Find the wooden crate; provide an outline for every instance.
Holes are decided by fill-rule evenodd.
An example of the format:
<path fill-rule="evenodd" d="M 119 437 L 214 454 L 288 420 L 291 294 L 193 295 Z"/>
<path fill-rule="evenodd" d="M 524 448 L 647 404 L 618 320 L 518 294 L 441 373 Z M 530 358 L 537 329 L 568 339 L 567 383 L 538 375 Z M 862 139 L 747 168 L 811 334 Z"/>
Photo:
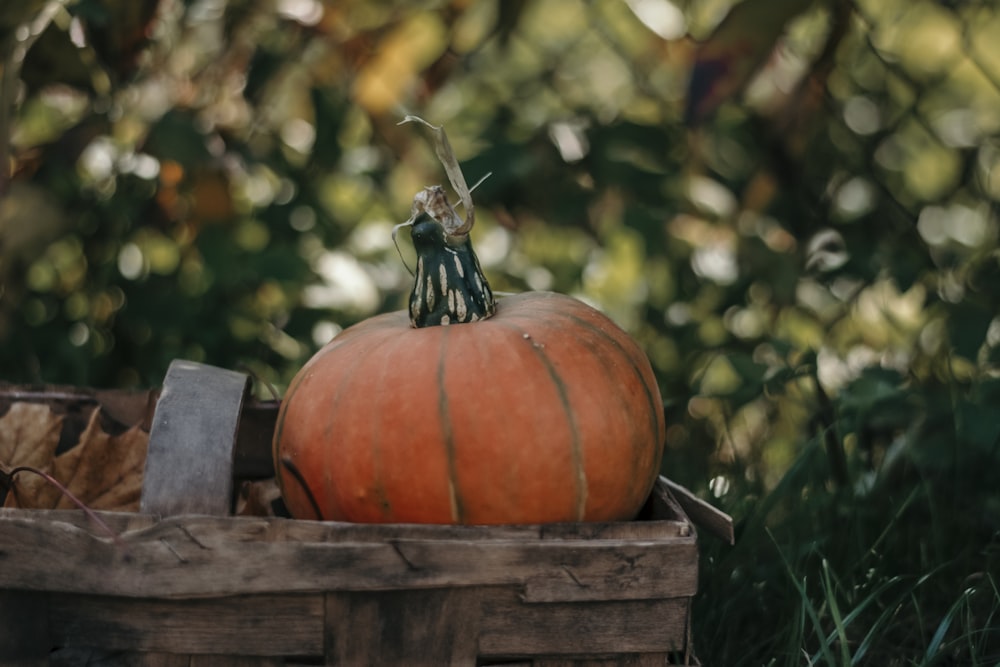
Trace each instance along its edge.
<path fill-rule="evenodd" d="M 205 665 L 336 664 L 340 665 L 425 664 L 643 665 L 696 664 L 691 654 L 691 599 L 696 591 L 698 560 L 695 530 L 689 515 L 731 540 L 731 521 L 661 477 L 639 520 L 619 523 L 494 527 L 352 524 L 230 515 L 233 478 L 271 475 L 269 445 L 275 406 L 245 405 L 246 376 L 188 362 L 173 363 L 153 413 L 140 513 L 100 512 L 117 537 L 106 536 L 81 511 L 0 509 L 0 664 Z"/>

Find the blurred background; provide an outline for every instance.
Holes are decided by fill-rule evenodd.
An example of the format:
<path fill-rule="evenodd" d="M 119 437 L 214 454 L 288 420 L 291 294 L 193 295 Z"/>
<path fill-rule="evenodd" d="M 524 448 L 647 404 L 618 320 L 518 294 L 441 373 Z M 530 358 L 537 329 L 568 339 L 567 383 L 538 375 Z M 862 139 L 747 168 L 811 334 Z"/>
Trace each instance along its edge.
<path fill-rule="evenodd" d="M 702 582 L 694 622 L 696 648 L 707 665 L 1000 664 L 1000 316 L 997 203 L 1000 198 L 1000 7 L 988 0 L 555 0 L 380 2 L 316 0 L 23 0 L 0 7 L 0 196 L 0 380 L 123 388 L 157 386 L 172 358 L 185 358 L 251 372 L 261 398 L 281 391 L 307 358 L 341 329 L 378 312 L 404 307 L 411 279 L 390 237 L 419 188 L 447 180 L 422 132 L 396 123 L 409 112 L 445 127 L 470 184 L 493 172 L 477 190 L 474 244 L 495 291 L 557 290 L 600 307 L 636 338 L 648 353 L 660 382 L 669 423 L 664 472 L 735 516 L 739 542 L 732 548 L 702 536 Z M 401 254 L 413 258 L 404 232 Z"/>

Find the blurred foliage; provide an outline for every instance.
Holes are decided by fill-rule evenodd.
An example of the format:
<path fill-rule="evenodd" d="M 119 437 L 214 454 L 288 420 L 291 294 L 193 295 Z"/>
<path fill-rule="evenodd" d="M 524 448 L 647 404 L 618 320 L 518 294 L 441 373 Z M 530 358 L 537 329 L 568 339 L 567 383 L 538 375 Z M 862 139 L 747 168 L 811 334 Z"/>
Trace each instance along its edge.
<path fill-rule="evenodd" d="M 314 0 L 35 0 L 0 8 L 0 43 L 4 59 L 0 136 L 6 136 L 0 190 L 0 376 L 7 381 L 127 386 L 158 385 L 171 358 L 183 357 L 246 370 L 281 389 L 312 352 L 344 326 L 405 303 L 409 277 L 390 240 L 391 226 L 407 218 L 412 195 L 445 177 L 421 134 L 396 123 L 408 112 L 445 126 L 470 182 L 493 172 L 477 191 L 476 250 L 496 290 L 550 289 L 577 295 L 603 308 L 645 346 L 662 385 L 669 425 L 665 471 L 734 514 L 741 536 L 736 549 L 706 543 L 695 636 L 708 664 L 791 664 L 838 641 L 864 664 L 988 664 L 1000 659 L 994 613 L 975 606 L 934 643 L 936 625 L 965 590 L 996 585 L 1000 500 L 996 487 L 1000 433 L 1000 259 L 997 229 L 1000 163 L 1000 9 L 986 0 L 745 0 L 732 6 L 727 0 L 333 2 Z M 837 601 L 858 611 L 845 633 L 828 636 Z M 893 608 L 892 627 L 865 645 L 865 630 Z M 893 581 L 920 580 L 895 608 Z"/>

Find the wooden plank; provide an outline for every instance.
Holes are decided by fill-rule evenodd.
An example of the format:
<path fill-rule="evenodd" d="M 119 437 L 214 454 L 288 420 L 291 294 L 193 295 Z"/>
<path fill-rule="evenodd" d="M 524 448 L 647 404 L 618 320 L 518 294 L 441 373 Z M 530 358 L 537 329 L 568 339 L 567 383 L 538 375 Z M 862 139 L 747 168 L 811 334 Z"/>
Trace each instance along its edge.
<path fill-rule="evenodd" d="M 697 526 L 703 527 L 715 536 L 726 541 L 730 544 L 735 544 L 735 537 L 733 521 L 730 516 L 694 495 L 691 491 L 668 479 L 660 477 L 661 484 L 656 487 L 661 490 L 665 486 L 673 496 L 684 511 Z"/>
<path fill-rule="evenodd" d="M 532 602 L 607 600 L 620 600 L 694 595 L 697 589 L 698 553 L 695 545 L 661 547 L 630 543 L 624 543 L 601 559 L 594 559 L 584 552 L 570 553 L 548 570 L 528 578 L 525 585 L 524 600 Z"/>
<path fill-rule="evenodd" d="M 285 595 L 239 596 L 183 600 L 147 600 L 86 595 L 52 594 L 50 600 L 52 640 L 57 645 L 70 647 L 99 645 L 103 649 L 151 653 L 261 656 L 310 656 L 323 654 L 323 599 L 321 595 Z"/>
<path fill-rule="evenodd" d="M 169 367 L 154 415 L 150 436 L 140 507 L 143 513 L 165 516 L 188 514 L 229 515 L 231 502 L 233 455 L 241 408 L 249 386 L 249 378 L 244 374 L 183 360 L 175 360 Z"/>
<path fill-rule="evenodd" d="M 526 603 L 508 591 L 502 591 L 484 602 L 482 614 L 483 622 L 479 643 L 481 658 L 500 659 L 570 656 L 585 657 L 681 651 L 685 649 L 690 600 L 686 598 L 576 603 Z"/>
<path fill-rule="evenodd" d="M 33 520 L 33 511 L 5 512 L 0 523 L 0 588 L 18 586 L 38 590 L 144 597 L 194 597 L 231 594 L 357 590 L 392 590 L 487 585 L 527 585 L 527 596 L 539 599 L 636 599 L 694 595 L 697 582 L 697 552 L 694 536 L 640 540 L 537 539 L 391 539 L 392 531 L 369 526 L 345 527 L 352 540 L 346 541 L 336 525 L 280 519 L 189 516 L 164 519 L 144 529 L 125 533 L 115 540 L 100 535 L 81 517 L 83 524 Z M 544 578 L 559 576 L 547 585 Z"/>
<path fill-rule="evenodd" d="M 134 653 L 125 657 L 126 664 L 133 664 L 139 667 L 191 667 L 191 656 L 185 655 L 161 653 Z"/>
<path fill-rule="evenodd" d="M 191 667 L 191 656 L 178 654 L 126 652 L 95 647 L 66 647 L 57 649 L 50 654 L 50 667 L 78 667 L 82 665 L 89 667 Z M 94 643 L 98 642 L 100 638 L 95 636 Z"/>
<path fill-rule="evenodd" d="M 477 661 L 482 589 L 436 589 L 436 590 L 363 593 L 335 593 L 327 595 L 327 638 L 326 659 L 328 664 L 357 665 L 383 665 L 396 664 L 437 666 L 442 665 L 473 665 Z"/>
<path fill-rule="evenodd" d="M 280 667 L 286 664 L 284 659 L 280 658 L 257 656 L 220 656 L 192 655 L 187 667 Z"/>
<path fill-rule="evenodd" d="M 159 393 L 158 389 L 143 390 L 95 389 L 85 387 L 50 385 L 40 387 L 12 385 L 0 382 L 0 412 L 5 412 L 5 406 L 17 402 L 42 403 L 49 406 L 58 413 L 77 411 L 98 405 L 106 415 L 125 427 L 138 426 L 148 432 L 154 407 Z"/>
<path fill-rule="evenodd" d="M 671 660 L 671 653 L 659 653 L 629 654 L 623 654 L 616 656 L 585 658 L 564 658 L 550 659 L 544 658 L 535 660 L 531 663 L 531 667 L 662 667 L 674 664 Z"/>
<path fill-rule="evenodd" d="M 537 525 L 491 526 L 458 526 L 415 524 L 361 524 L 299 520 L 290 522 L 279 518 L 267 529 L 267 533 L 280 533 L 280 539 L 308 542 L 358 542 L 389 541 L 397 539 L 458 540 L 468 541 L 521 540 L 526 542 L 573 539 L 602 540 L 657 540 L 675 537 L 691 538 L 691 523 L 685 519 L 608 523 L 564 523 Z M 26 510 L 14 508 L 0 508 L 0 530 L 4 520 L 62 524 L 97 533 L 103 531 L 87 516 L 77 510 Z M 97 515 L 117 534 L 151 528 L 162 520 L 150 514 L 97 511 Z M 236 517 L 236 521 L 258 521 L 263 517 Z M 222 526 L 228 525 L 225 520 L 208 519 Z M 178 519 L 168 518 L 165 523 L 175 523 Z"/>
<path fill-rule="evenodd" d="M 286 660 L 279 658 L 252 656 L 189 655 L 182 654 L 138 652 L 106 651 L 101 649 L 61 649 L 52 654 L 51 667 L 78 667 L 83 664 L 89 667 L 265 667 L 282 667 L 287 665 Z"/>
<path fill-rule="evenodd" d="M 52 646 L 48 613 L 48 595 L 16 590 L 0 590 L 0 658 L 25 667 L 48 664 L 48 654 Z"/>

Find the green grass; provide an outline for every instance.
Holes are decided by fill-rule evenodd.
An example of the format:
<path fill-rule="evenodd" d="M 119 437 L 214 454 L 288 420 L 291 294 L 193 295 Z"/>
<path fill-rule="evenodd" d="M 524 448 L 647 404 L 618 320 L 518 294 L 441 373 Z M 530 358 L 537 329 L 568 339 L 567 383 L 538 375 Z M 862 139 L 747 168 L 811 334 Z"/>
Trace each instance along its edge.
<path fill-rule="evenodd" d="M 733 666 L 850 665 L 910 666 L 1000 666 L 1000 535 L 996 534 L 997 516 L 986 516 L 996 499 L 992 471 L 965 472 L 961 486 L 951 487 L 956 471 L 943 470 L 937 479 L 915 474 L 877 485 L 864 492 L 832 487 L 824 454 L 817 441 L 807 445 L 774 489 L 766 493 L 735 466 L 731 471 L 732 486 L 720 503 L 737 521 L 737 544 L 731 547 L 708 537 L 701 538 L 701 587 L 695 602 L 694 631 L 696 651 L 704 664 Z"/>

